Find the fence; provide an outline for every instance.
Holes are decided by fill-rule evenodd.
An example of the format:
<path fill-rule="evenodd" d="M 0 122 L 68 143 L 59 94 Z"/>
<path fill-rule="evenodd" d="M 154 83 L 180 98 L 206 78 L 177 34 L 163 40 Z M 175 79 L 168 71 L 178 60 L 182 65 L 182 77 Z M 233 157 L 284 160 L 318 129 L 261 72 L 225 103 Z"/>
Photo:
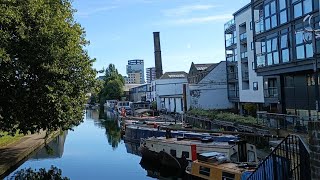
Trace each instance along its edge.
<path fill-rule="evenodd" d="M 274 129 L 278 129 L 289 130 L 295 132 L 303 133 L 307 133 L 308 121 L 303 119 L 298 116 L 294 115 L 281 114 L 273 113 L 261 112 L 257 112 L 257 118 L 258 123 L 270 128 Z"/>
<path fill-rule="evenodd" d="M 219 120 L 213 120 L 206 118 L 198 117 L 187 115 L 185 116 L 186 122 L 195 127 L 199 127 L 203 129 L 210 130 L 211 130 L 215 127 L 216 128 L 222 128 L 227 131 L 235 131 L 235 130 L 243 132 L 248 132 L 256 134 L 265 135 L 270 135 L 270 131 L 262 128 L 245 125 L 244 125 L 234 122 Z"/>
<path fill-rule="evenodd" d="M 258 167 L 248 178 L 247 180 L 311 180 L 310 161 L 310 153 L 307 147 L 299 136 L 295 135 L 289 135 L 272 151 Z"/>

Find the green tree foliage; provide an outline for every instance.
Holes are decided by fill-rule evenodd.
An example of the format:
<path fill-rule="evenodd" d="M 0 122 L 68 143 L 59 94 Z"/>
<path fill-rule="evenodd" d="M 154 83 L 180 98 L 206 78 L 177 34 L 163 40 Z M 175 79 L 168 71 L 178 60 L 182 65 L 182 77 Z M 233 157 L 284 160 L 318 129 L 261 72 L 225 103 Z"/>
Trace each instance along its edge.
<path fill-rule="evenodd" d="M 18 128 L 22 133 L 35 132 L 42 130 L 55 130 L 59 128 L 68 129 L 80 123 L 83 116 L 83 105 L 86 101 L 85 94 L 90 91 L 89 87 L 92 86 L 96 73 L 91 67 L 93 62 L 89 57 L 84 48 L 88 43 L 85 39 L 85 34 L 79 23 L 76 23 L 73 17 L 74 11 L 69 0 L 0 0 L 0 130 L 14 133 Z"/>
<path fill-rule="evenodd" d="M 109 64 L 108 68 L 105 71 L 104 85 L 102 90 L 100 94 L 100 103 L 104 103 L 106 99 L 113 99 L 120 100 L 123 94 L 123 88 L 125 83 L 124 79 L 121 74 L 118 73 L 118 71 L 113 64 Z"/>
<path fill-rule="evenodd" d="M 45 168 L 41 168 L 37 171 L 30 168 L 28 169 L 24 169 L 17 171 L 11 179 L 14 180 L 68 180 L 70 179 L 66 177 L 62 177 L 62 173 L 61 169 L 56 168 L 58 167 L 51 166 L 51 167 L 47 172 Z"/>

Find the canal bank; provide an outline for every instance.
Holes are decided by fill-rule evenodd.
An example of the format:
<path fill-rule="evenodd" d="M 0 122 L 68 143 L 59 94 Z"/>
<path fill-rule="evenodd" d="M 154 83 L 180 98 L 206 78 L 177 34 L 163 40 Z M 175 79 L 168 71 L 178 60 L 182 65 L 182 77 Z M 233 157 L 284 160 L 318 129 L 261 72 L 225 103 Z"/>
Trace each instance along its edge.
<path fill-rule="evenodd" d="M 4 177 L 8 171 L 9 171 L 16 166 L 36 150 L 42 147 L 60 134 L 60 131 L 56 131 L 51 133 L 47 138 L 45 138 L 46 134 L 45 130 L 40 132 L 41 133 L 28 135 L 19 140 L 19 141 L 4 147 L 0 147 L 0 179 L 4 178 Z"/>

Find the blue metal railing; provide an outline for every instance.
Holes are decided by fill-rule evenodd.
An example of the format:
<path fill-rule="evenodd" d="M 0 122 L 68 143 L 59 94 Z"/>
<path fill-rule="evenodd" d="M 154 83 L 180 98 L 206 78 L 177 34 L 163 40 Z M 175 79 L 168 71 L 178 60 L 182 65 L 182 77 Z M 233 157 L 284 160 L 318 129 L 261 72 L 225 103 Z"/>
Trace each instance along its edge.
<path fill-rule="evenodd" d="M 247 180 L 310 180 L 311 178 L 310 173 L 311 175 L 310 166 L 310 154 L 309 150 L 305 144 L 299 136 L 295 135 L 289 135 L 272 151 L 258 167 L 248 178 Z"/>

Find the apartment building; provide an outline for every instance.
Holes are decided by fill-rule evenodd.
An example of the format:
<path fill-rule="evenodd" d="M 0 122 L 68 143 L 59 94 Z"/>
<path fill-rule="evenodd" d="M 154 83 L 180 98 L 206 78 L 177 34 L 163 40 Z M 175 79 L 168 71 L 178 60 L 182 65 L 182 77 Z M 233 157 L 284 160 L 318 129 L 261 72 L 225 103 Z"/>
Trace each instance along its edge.
<path fill-rule="evenodd" d="M 264 77 L 264 83 L 263 83 L 265 103 L 269 104 L 271 112 L 297 115 L 304 119 L 318 119 L 319 87 L 318 89 L 319 80 L 318 76 L 319 64 L 320 40 L 315 38 L 311 33 L 303 33 L 305 28 L 312 29 L 319 29 L 319 0 L 252 0 L 251 3 L 252 4 L 254 41 L 255 45 L 255 67 L 257 74 Z M 309 15 L 313 15 L 311 19 L 305 17 Z"/>
<path fill-rule="evenodd" d="M 250 3 L 233 14 L 234 17 L 235 18 L 225 24 L 225 43 L 227 66 L 227 73 L 228 95 L 230 101 L 234 103 L 235 107 L 239 108 L 239 109 L 242 114 L 245 103 L 252 103 L 256 104 L 258 108 L 262 108 L 264 103 L 263 86 L 263 76 L 258 76 L 255 71 L 254 56 L 253 30 L 252 25 L 252 18 L 251 3 Z"/>

